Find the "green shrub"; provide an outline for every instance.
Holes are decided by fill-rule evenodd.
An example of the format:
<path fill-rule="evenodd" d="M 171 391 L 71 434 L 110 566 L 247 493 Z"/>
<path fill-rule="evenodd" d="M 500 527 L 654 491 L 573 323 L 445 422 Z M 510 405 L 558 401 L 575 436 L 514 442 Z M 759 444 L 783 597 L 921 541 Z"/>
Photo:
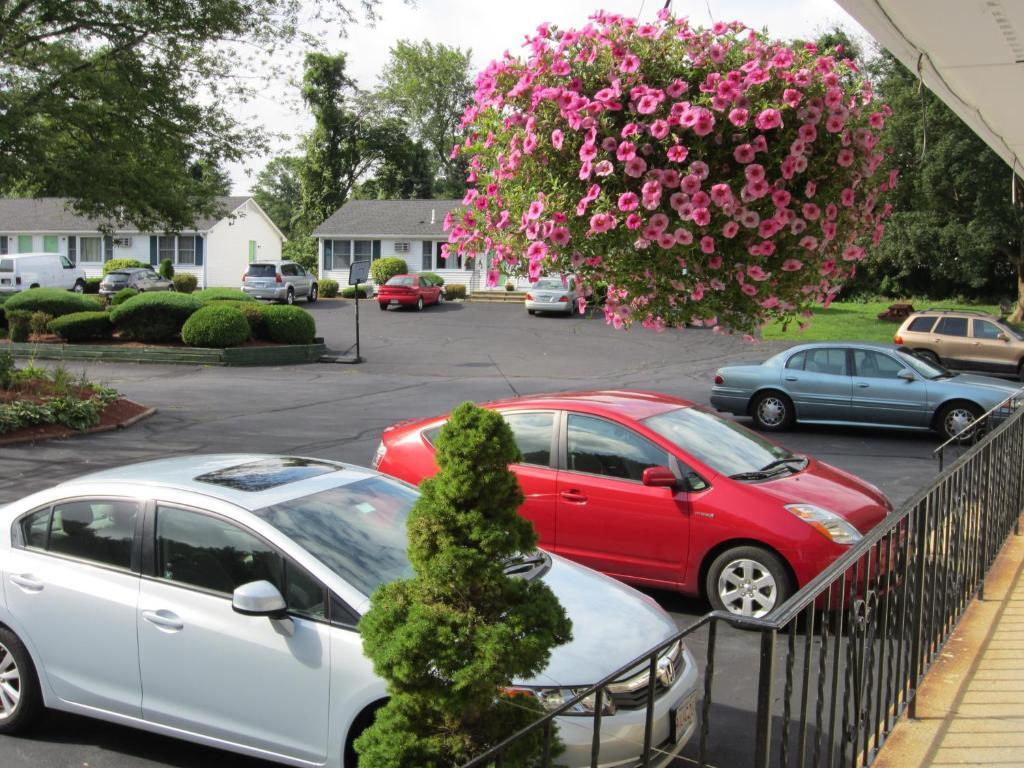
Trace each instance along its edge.
<path fill-rule="evenodd" d="M 335 280 L 327 278 L 318 281 L 319 293 L 322 298 L 334 298 L 338 296 L 339 290 L 339 283 Z"/>
<path fill-rule="evenodd" d="M 341 296 L 344 298 L 355 298 L 355 286 L 346 286 L 341 292 Z M 369 289 L 364 285 L 359 286 L 359 296 L 364 299 L 369 297 Z"/>
<path fill-rule="evenodd" d="M 195 275 L 187 273 L 180 273 L 173 276 L 173 284 L 176 292 L 184 294 L 190 294 L 194 292 L 198 285 L 198 280 Z"/>
<path fill-rule="evenodd" d="M 467 293 L 466 286 L 459 284 L 452 284 L 445 287 L 445 295 L 448 300 L 463 299 L 466 297 Z"/>
<path fill-rule="evenodd" d="M 24 291 L 13 295 L 8 298 L 4 306 L 6 312 L 16 311 L 43 312 L 55 317 L 76 312 L 101 310 L 102 306 L 96 299 L 58 288 L 37 288 Z"/>
<path fill-rule="evenodd" d="M 255 299 L 240 289 L 221 287 L 223 288 L 207 288 L 194 292 L 193 296 L 203 302 L 220 301 L 255 301 Z"/>
<path fill-rule="evenodd" d="M 34 335 L 43 335 L 47 333 L 47 326 L 54 316 L 45 312 L 39 311 L 31 312 L 30 321 L 30 332 Z"/>
<path fill-rule="evenodd" d="M 116 270 L 130 268 L 138 268 L 149 267 L 150 265 L 134 259 L 120 258 L 122 259 L 112 259 L 104 263 L 102 270 L 102 275 L 106 275 L 110 272 Z"/>
<path fill-rule="evenodd" d="M 396 275 L 408 273 L 408 266 L 404 259 L 397 257 L 380 258 L 371 264 L 371 275 L 374 282 L 378 285 L 384 285 L 390 279 Z"/>
<path fill-rule="evenodd" d="M 124 303 L 112 309 L 110 314 L 111 320 L 123 337 L 149 343 L 167 342 L 176 340 L 186 320 L 204 305 L 201 301 L 190 295 L 173 292 L 161 292 L 157 293 L 143 293 L 129 299 Z"/>
<path fill-rule="evenodd" d="M 317 239 L 310 236 L 303 237 L 293 237 L 282 245 L 281 259 L 293 261 L 299 264 L 312 274 L 318 274 L 319 264 L 319 248 Z"/>
<path fill-rule="evenodd" d="M 99 294 L 99 286 L 102 281 L 102 277 L 86 277 L 85 283 L 84 294 Z"/>
<path fill-rule="evenodd" d="M 161 260 L 159 265 L 158 272 L 162 277 L 169 280 L 173 279 L 175 272 L 172 260 L 168 258 Z"/>
<path fill-rule="evenodd" d="M 430 272 L 420 272 L 419 275 L 421 279 L 426 278 L 430 279 L 436 284 L 440 285 L 444 285 L 444 279 L 436 273 Z"/>
<path fill-rule="evenodd" d="M 257 301 L 232 301 L 227 300 L 215 302 L 213 306 L 226 306 L 233 307 L 239 310 L 246 319 L 249 324 L 252 338 L 256 338 L 263 339 L 267 338 L 263 318 L 263 312 L 266 307 L 269 306 Z"/>
<path fill-rule="evenodd" d="M 250 325 L 239 309 L 225 304 L 214 303 L 203 307 L 188 318 L 181 330 L 181 336 L 184 343 L 190 346 L 220 348 L 239 346 L 250 338 Z"/>
<path fill-rule="evenodd" d="M 139 291 L 133 288 L 127 287 L 119 290 L 110 300 L 110 304 L 113 306 L 117 306 L 123 303 L 129 299 L 139 294 Z"/>
<path fill-rule="evenodd" d="M 299 307 L 286 305 L 270 305 L 262 308 L 263 321 L 269 340 L 286 344 L 312 344 L 316 333 L 315 321 L 309 313 Z"/>
<path fill-rule="evenodd" d="M 107 339 L 112 335 L 113 327 L 108 313 L 103 311 L 96 312 L 83 312 L 67 315 L 51 320 L 48 326 L 49 330 L 65 341 L 74 343 L 92 339 Z"/>
<path fill-rule="evenodd" d="M 11 310 L 5 307 L 5 312 L 9 327 L 9 331 L 8 336 L 10 341 L 16 343 L 23 343 L 28 341 L 30 333 L 30 325 L 32 313 L 26 310 Z"/>
<path fill-rule="evenodd" d="M 5 390 L 10 388 L 15 370 L 14 361 L 13 356 L 8 352 L 4 351 L 0 353 L 0 390 Z"/>

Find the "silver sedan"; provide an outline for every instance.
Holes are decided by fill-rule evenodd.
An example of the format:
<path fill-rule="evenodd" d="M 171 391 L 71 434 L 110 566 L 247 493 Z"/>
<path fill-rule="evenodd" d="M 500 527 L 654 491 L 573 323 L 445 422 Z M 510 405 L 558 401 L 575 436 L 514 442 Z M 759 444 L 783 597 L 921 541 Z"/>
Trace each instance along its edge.
<path fill-rule="evenodd" d="M 529 315 L 534 315 L 539 312 L 567 314 L 571 314 L 575 311 L 577 297 L 573 285 L 572 278 L 567 278 L 564 283 L 561 277 L 541 278 L 527 290 L 525 298 L 525 305 Z"/>
<path fill-rule="evenodd" d="M 1019 385 L 991 377 L 954 373 L 896 347 L 865 344 L 821 343 L 796 346 L 759 364 L 727 366 L 716 371 L 710 402 L 718 410 L 751 417 L 758 427 L 767 431 L 782 431 L 797 421 L 824 424 L 847 424 L 887 428 L 934 429 L 947 438 L 957 435 L 983 414 L 1009 398 L 1007 410 L 1021 405 Z"/>

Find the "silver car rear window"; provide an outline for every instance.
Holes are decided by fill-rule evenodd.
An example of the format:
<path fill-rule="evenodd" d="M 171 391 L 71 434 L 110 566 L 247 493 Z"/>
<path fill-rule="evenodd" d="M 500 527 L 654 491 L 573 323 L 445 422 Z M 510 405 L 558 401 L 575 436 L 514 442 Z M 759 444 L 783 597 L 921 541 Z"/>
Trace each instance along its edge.
<path fill-rule="evenodd" d="M 247 272 L 247 276 L 254 277 L 275 277 L 276 273 L 276 266 L 272 264 L 249 264 Z"/>

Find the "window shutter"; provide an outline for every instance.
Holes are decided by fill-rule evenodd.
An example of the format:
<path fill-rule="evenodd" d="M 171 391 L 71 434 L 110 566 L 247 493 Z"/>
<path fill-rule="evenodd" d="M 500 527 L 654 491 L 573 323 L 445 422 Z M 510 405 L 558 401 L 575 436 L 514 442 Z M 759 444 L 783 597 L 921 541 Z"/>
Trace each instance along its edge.
<path fill-rule="evenodd" d="M 7 236 L 0 236 L 0 255 L 4 255 L 8 253 L 8 240 Z"/>
<path fill-rule="evenodd" d="M 381 257 L 381 240 L 372 240 L 372 260 L 375 261 Z"/>
<path fill-rule="evenodd" d="M 154 235 L 150 235 L 150 264 L 153 266 L 158 266 L 158 238 Z"/>
<path fill-rule="evenodd" d="M 103 240 L 104 254 L 103 258 L 104 262 L 109 261 L 113 258 L 113 238 L 110 236 L 104 236 Z"/>
<path fill-rule="evenodd" d="M 257 252 L 257 241 L 253 240 L 248 240 L 248 262 L 253 264 L 256 260 Z"/>
<path fill-rule="evenodd" d="M 204 264 L 204 237 L 197 235 L 195 238 L 195 266 L 201 266 Z"/>
<path fill-rule="evenodd" d="M 324 271 L 333 269 L 333 240 L 322 240 L 323 246 L 323 269 Z"/>
<path fill-rule="evenodd" d="M 421 270 L 425 271 L 431 271 L 432 267 L 432 242 L 428 240 L 424 240 L 422 243 Z"/>
<path fill-rule="evenodd" d="M 73 265 L 77 265 L 77 236 L 71 235 L 68 238 L 67 255 L 69 260 Z"/>

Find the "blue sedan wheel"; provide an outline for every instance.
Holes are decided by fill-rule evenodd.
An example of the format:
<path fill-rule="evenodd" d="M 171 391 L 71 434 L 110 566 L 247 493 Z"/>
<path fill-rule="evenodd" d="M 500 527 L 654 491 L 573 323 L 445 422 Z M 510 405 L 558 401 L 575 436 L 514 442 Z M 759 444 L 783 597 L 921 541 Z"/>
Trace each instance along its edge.
<path fill-rule="evenodd" d="M 757 396 L 752 404 L 751 414 L 756 425 L 761 429 L 767 431 L 781 431 L 787 429 L 794 421 L 793 405 L 788 397 L 778 392 L 766 392 Z"/>

